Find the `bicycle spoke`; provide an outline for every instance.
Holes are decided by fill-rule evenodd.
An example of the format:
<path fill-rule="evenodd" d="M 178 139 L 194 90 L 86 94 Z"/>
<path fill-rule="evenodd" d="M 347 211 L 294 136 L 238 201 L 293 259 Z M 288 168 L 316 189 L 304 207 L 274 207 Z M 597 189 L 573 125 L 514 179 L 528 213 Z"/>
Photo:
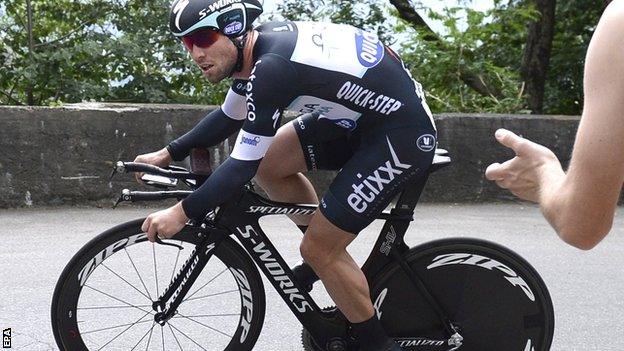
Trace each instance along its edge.
<path fill-rule="evenodd" d="M 164 351 L 165 351 L 164 344 L 165 346 L 164 335 L 164 331 L 162 325 L 160 329 L 161 331 L 161 342 L 163 343 L 161 343 L 163 350 Z"/>
<path fill-rule="evenodd" d="M 153 328 L 153 326 L 154 322 L 152 320 L 152 326 L 141 338 L 133 347 L 131 350 L 131 351 L 137 348 L 142 341 Z M 149 346 L 149 341 L 148 344 Z"/>
<path fill-rule="evenodd" d="M 133 308 L 147 307 L 151 308 L 153 306 L 150 304 L 148 305 L 141 305 L 121 306 L 103 306 L 83 307 L 79 307 L 75 309 L 77 310 L 89 310 L 108 309 L 114 309 Z M 141 311 L 145 312 L 144 310 Z"/>
<path fill-rule="evenodd" d="M 187 302 L 189 301 L 203 299 L 205 298 L 217 296 L 239 291 L 238 289 L 235 289 L 223 292 L 206 295 L 194 298 L 190 298 L 183 300 L 183 302 Z"/>
<path fill-rule="evenodd" d="M 170 330 L 172 335 L 173 335 L 174 339 L 176 342 L 181 351 L 183 351 L 182 347 L 173 330 L 170 323 L 167 324 Z"/>
<path fill-rule="evenodd" d="M 181 314 L 182 313 L 178 313 L 178 315 L 182 316 L 182 317 L 198 324 L 204 326 L 204 327 L 214 331 L 230 338 L 233 338 L 233 336 L 225 333 L 219 330 L 207 325 L 193 319 Z"/>
<path fill-rule="evenodd" d="M 150 297 L 146 295 L 125 279 L 118 274 L 112 270 L 107 266 L 103 263 L 102 262 L 102 266 L 108 270 L 123 281 L 131 287 L 149 300 L 151 301 Z"/>
<path fill-rule="evenodd" d="M 134 325 L 142 323 L 151 322 L 151 320 L 144 320 L 146 321 L 141 321 L 137 322 L 124 324 L 116 326 L 108 327 L 94 330 L 82 332 L 80 333 L 83 335 L 95 333 L 103 331 L 115 329 L 128 326 Z M 82 323 L 82 321 L 78 322 L 81 323 Z"/>
<path fill-rule="evenodd" d="M 199 318 L 218 317 L 225 317 L 234 316 L 239 317 L 240 315 L 240 313 L 234 313 L 230 314 L 219 314 L 201 315 L 190 315 L 186 317 L 192 318 L 191 317 L 195 318 Z M 171 318 L 183 318 L 181 317 L 175 316 Z"/>
<path fill-rule="evenodd" d="M 206 286 L 212 282 L 216 279 L 222 274 L 227 271 L 227 268 L 225 268 L 225 269 L 212 278 L 206 283 L 194 292 L 187 297 L 184 301 L 187 301 L 198 292 L 204 288 Z"/>
<path fill-rule="evenodd" d="M 154 266 L 154 271 L 156 287 L 157 292 L 156 296 L 160 296 L 159 289 L 158 279 L 157 268 L 156 258 L 155 249 L 156 245 L 152 243 L 152 247 Z"/>
<path fill-rule="evenodd" d="M 140 280 L 150 299 L 150 300 L 154 301 L 153 300 L 151 297 L 151 295 L 144 282 L 134 263 L 134 262 L 130 256 L 126 248 L 124 248 L 124 250 L 126 253 L 137 275 Z"/>
<path fill-rule="evenodd" d="M 97 351 L 101 350 L 109 344 L 118 338 L 128 330 L 138 323 L 140 321 L 146 316 L 150 313 L 147 313 L 140 318 L 134 323 L 120 333 L 116 336 L 101 347 Z"/>
<path fill-rule="evenodd" d="M 91 286 L 86 284 L 84 286 L 89 288 L 104 295 L 122 303 L 123 303 L 131 307 L 133 307 L 142 311 L 142 312 L 146 312 L 145 310 L 139 307 L 137 306 L 139 305 L 134 305 L 132 304 L 115 297 Z M 147 311 L 147 314 L 153 313 L 153 311 Z"/>
<path fill-rule="evenodd" d="M 152 334 L 153 336 L 153 331 L 155 324 L 155 322 L 150 329 L 149 334 L 149 336 L 146 348 L 145 350 L 147 351 L 149 350 L 149 346 L 151 342 Z"/>
<path fill-rule="evenodd" d="M 195 341 L 187 335 L 172 324 L 170 320 L 169 323 L 169 325 L 174 329 L 184 336 L 200 348 L 205 351 L 208 351 Z"/>

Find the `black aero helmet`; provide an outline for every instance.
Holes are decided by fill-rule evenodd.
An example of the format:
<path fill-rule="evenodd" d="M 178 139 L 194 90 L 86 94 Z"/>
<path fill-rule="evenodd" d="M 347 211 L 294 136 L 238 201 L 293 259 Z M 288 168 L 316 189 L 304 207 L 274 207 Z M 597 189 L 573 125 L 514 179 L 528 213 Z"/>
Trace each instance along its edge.
<path fill-rule="evenodd" d="M 195 31 L 202 28 L 212 28 L 231 38 L 235 38 L 241 36 L 251 27 L 251 23 L 263 12 L 262 3 L 257 0 L 175 0 L 170 8 L 169 25 L 170 31 L 177 37 L 182 37 Z"/>

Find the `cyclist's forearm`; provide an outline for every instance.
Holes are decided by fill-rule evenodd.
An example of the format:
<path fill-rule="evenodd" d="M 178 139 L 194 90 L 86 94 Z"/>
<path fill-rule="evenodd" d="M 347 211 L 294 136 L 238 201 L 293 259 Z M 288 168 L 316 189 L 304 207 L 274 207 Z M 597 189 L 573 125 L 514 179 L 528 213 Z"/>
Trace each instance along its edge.
<path fill-rule="evenodd" d="M 252 179 L 256 172 L 261 160 L 249 161 L 242 161 L 230 157 L 213 173 L 203 185 L 182 201 L 182 206 L 187 217 L 194 219 L 203 219 L 208 212 L 212 209 L 228 200 L 238 192 L 246 183 Z"/>
<path fill-rule="evenodd" d="M 232 134 L 240 129 L 245 120 L 237 120 L 229 117 L 219 108 L 210 113 L 199 122 L 194 128 L 184 135 L 173 141 L 167 147 L 167 148 L 173 160 L 180 161 L 189 155 L 191 148 L 208 147 L 216 145 Z"/>

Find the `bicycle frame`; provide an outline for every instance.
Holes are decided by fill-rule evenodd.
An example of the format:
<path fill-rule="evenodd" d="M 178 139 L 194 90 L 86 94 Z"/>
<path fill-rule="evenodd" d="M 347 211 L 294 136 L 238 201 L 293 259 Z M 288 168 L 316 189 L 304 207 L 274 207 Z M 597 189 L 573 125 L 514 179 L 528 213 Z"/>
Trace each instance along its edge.
<path fill-rule="evenodd" d="M 327 345 L 331 342 L 344 337 L 348 327 L 346 319 L 338 317 L 336 311 L 323 311 L 297 279 L 279 252 L 259 225 L 259 219 L 267 215 L 283 214 L 300 215 L 311 215 L 319 208 L 315 205 L 305 205 L 277 202 L 266 199 L 255 193 L 248 187 L 239 198 L 225 204 L 217 210 L 214 220 L 200 225 L 206 237 L 182 268 L 170 286 L 154 304 L 154 308 L 160 312 L 159 322 L 164 321 L 172 315 L 213 253 L 215 248 L 226 235 L 235 235 L 239 241 L 305 329 L 307 329 L 319 345 Z M 398 262 L 421 294 L 437 313 L 447 332 L 449 340 L 431 340 L 451 345 L 461 345 L 461 337 L 437 301 L 429 292 L 416 273 L 411 270 L 401 255 L 410 248 L 404 243 L 404 237 L 410 222 L 413 218 L 413 213 L 429 175 L 421 178 L 417 183 L 409 185 L 399 195 L 395 207 L 388 213 L 382 213 L 377 218 L 386 221 L 378 238 L 362 269 L 369 282 L 390 263 Z M 152 196 L 144 192 L 124 192 L 122 201 L 132 201 L 134 196 L 144 199 L 161 199 L 169 197 L 176 198 L 191 192 L 167 191 L 157 192 L 158 196 Z M 165 309 L 165 304 L 173 295 L 175 300 Z M 423 340 L 423 338 L 415 336 L 409 340 Z M 442 164 L 432 169 L 430 173 L 446 164 Z M 133 171 L 131 166 L 124 171 Z"/>

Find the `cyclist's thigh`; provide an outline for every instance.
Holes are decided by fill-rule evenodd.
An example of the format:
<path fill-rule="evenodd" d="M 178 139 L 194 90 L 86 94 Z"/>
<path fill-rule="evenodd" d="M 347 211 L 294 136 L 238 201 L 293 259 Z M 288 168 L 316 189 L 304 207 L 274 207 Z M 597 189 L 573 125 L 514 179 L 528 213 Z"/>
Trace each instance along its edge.
<path fill-rule="evenodd" d="M 319 118 L 318 114 L 304 114 L 295 119 L 292 123 L 299 139 L 299 147 L 303 154 L 306 162 L 307 170 L 339 170 L 352 156 L 357 144 L 357 138 L 353 138 L 351 132 L 347 129 L 339 126 L 327 119 Z"/>
<path fill-rule="evenodd" d="M 300 146 L 299 139 L 292 121 L 279 128 L 273 141 L 266 154 L 262 160 L 258 170 L 259 176 L 264 176 L 280 178 L 301 172 L 306 172 L 307 170 L 304 154 Z"/>
<path fill-rule="evenodd" d="M 397 127 L 386 130 L 381 129 L 362 133 L 360 146 L 345 164 L 332 183 L 321 201 L 320 209 L 324 216 L 335 225 L 345 231 L 356 234 L 370 224 L 375 218 L 391 201 L 394 196 L 406 185 L 414 182 L 420 177 L 426 175 L 431 164 L 435 152 L 436 136 L 435 130 L 414 125 Z"/>

